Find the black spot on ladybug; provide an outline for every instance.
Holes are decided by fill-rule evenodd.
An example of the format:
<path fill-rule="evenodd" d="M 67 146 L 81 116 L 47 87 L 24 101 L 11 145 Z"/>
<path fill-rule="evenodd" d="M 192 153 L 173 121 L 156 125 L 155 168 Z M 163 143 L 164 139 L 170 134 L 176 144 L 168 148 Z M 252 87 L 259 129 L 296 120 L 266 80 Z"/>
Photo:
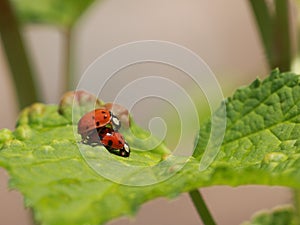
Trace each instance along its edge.
<path fill-rule="evenodd" d="M 119 144 L 123 144 L 121 143 L 123 142 L 119 141 L 118 140 Z"/>
<path fill-rule="evenodd" d="M 108 146 L 112 146 L 113 142 L 114 141 L 109 140 L 108 142 Z"/>
<path fill-rule="evenodd" d="M 104 117 L 105 120 L 107 117 L 107 115 L 102 116 Z"/>
<path fill-rule="evenodd" d="M 102 110 L 101 113 L 103 114 L 107 113 L 106 112 Z"/>
<path fill-rule="evenodd" d="M 89 126 L 86 126 L 86 129 L 89 129 Z"/>
<path fill-rule="evenodd" d="M 100 126 L 100 122 L 98 120 L 96 123 L 96 126 Z"/>
<path fill-rule="evenodd" d="M 93 115 L 92 117 L 93 121 L 95 118 Z"/>

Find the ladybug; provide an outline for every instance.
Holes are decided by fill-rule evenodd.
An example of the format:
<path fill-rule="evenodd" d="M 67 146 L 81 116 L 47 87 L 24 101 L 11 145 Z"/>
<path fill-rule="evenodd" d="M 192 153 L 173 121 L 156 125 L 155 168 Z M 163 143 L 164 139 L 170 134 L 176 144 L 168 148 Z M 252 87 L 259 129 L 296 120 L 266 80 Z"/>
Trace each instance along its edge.
<path fill-rule="evenodd" d="M 82 137 L 83 141 L 87 141 L 88 140 L 90 135 L 92 134 L 93 135 L 96 129 L 110 125 L 113 129 L 117 131 L 121 126 L 121 124 L 118 118 L 112 114 L 109 110 L 100 108 L 89 112 L 82 116 L 78 123 L 78 132 Z"/>
<path fill-rule="evenodd" d="M 89 131 L 87 134 L 86 138 L 82 140 L 83 143 L 93 145 L 100 145 L 100 143 L 101 145 L 100 138 L 96 129 Z"/>
<path fill-rule="evenodd" d="M 115 131 L 111 128 L 107 127 L 101 127 L 103 128 L 98 128 L 97 131 L 98 138 L 102 140 L 104 136 L 108 133 L 111 133 Z"/>
<path fill-rule="evenodd" d="M 130 153 L 130 148 L 128 144 L 124 139 L 123 135 L 118 132 L 112 131 L 111 129 L 111 131 L 103 133 L 99 133 L 100 140 L 102 144 L 106 147 L 109 152 L 116 154 L 123 157 L 129 157 Z"/>

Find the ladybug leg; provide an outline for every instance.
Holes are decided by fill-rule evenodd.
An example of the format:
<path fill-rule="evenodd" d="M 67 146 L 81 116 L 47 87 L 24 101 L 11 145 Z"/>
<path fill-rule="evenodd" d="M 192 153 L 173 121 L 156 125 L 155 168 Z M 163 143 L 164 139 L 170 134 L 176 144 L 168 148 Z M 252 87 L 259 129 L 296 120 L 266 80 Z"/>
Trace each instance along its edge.
<path fill-rule="evenodd" d="M 88 142 L 89 137 L 87 135 L 83 134 L 81 134 L 81 143 L 85 144 L 89 143 Z"/>
<path fill-rule="evenodd" d="M 108 151 L 112 154 L 123 157 L 129 157 L 130 152 L 129 154 L 124 148 L 120 149 L 113 149 L 107 146 L 105 146 Z"/>
<path fill-rule="evenodd" d="M 105 146 L 108 151 L 112 154 L 120 156 L 118 155 L 120 155 L 118 150 L 110 148 L 111 147 Z"/>
<path fill-rule="evenodd" d="M 110 153 L 114 153 L 114 150 L 116 150 L 108 146 L 103 145 Z"/>

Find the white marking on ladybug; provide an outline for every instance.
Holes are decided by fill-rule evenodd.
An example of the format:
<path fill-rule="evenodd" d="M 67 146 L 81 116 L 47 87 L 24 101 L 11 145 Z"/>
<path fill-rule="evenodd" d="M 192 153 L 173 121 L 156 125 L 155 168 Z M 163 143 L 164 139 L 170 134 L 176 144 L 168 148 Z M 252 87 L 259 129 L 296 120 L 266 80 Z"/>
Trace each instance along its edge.
<path fill-rule="evenodd" d="M 126 142 L 124 145 L 124 150 L 129 153 L 130 151 L 129 146 Z"/>
<path fill-rule="evenodd" d="M 112 120 L 113 124 L 117 126 L 117 127 L 120 126 L 120 122 L 118 118 L 114 116 L 113 115 Z"/>

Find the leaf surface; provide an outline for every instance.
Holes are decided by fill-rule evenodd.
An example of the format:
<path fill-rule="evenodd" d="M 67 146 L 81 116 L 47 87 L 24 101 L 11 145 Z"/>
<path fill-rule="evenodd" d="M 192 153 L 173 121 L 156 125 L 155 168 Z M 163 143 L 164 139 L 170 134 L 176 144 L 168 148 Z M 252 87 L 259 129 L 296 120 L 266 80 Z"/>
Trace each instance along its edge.
<path fill-rule="evenodd" d="M 273 71 L 271 75 L 263 81 L 256 80 L 249 87 L 241 88 L 230 98 L 225 101 L 227 113 L 227 126 L 223 142 L 217 156 L 209 167 L 204 171 L 199 172 L 199 163 L 209 138 L 210 126 L 208 121 L 202 126 L 195 150 L 194 157 L 185 157 L 172 155 L 168 157 L 169 151 L 163 144 L 159 144 L 155 138 L 149 137 L 149 133 L 141 129 L 131 121 L 131 133 L 127 130 L 122 131 L 132 150 L 131 156 L 127 158 L 118 157 L 109 153 L 101 146 L 94 147 L 81 144 L 79 135 L 75 132 L 77 124 L 72 125 L 70 110 L 64 110 L 67 114 L 63 115 L 59 114 L 58 106 L 52 105 L 35 104 L 23 111 L 18 121 L 16 130 L 12 132 L 6 129 L 0 130 L 0 166 L 5 167 L 11 176 L 10 184 L 12 188 L 16 188 L 24 195 L 26 205 L 33 208 L 36 220 L 45 224 L 53 225 L 68 224 L 101 224 L 114 218 L 126 215 L 133 215 L 142 203 L 160 197 L 174 197 L 182 193 L 201 187 L 221 184 L 234 186 L 248 184 L 281 185 L 296 188 L 300 188 L 300 116 L 299 112 L 300 102 L 300 95 L 299 76 L 291 73 L 280 74 L 279 71 Z M 131 183 L 144 184 L 149 181 L 153 184 L 145 186 L 130 186 L 123 183 Z M 106 178 L 98 174 L 103 169 L 111 168 Z M 151 146 L 155 146 L 151 151 L 147 151 Z M 169 175 L 174 175 L 167 179 L 163 179 Z M 92 163 L 87 163 L 86 158 Z M 139 140 L 137 136 L 144 140 Z"/>
<path fill-rule="evenodd" d="M 292 207 L 286 207 L 280 207 L 275 209 L 271 211 L 264 211 L 256 213 L 256 215 L 250 220 L 252 221 L 245 222 L 241 225 L 295 225 L 297 224 L 295 219 L 294 214 L 295 213 Z"/>

